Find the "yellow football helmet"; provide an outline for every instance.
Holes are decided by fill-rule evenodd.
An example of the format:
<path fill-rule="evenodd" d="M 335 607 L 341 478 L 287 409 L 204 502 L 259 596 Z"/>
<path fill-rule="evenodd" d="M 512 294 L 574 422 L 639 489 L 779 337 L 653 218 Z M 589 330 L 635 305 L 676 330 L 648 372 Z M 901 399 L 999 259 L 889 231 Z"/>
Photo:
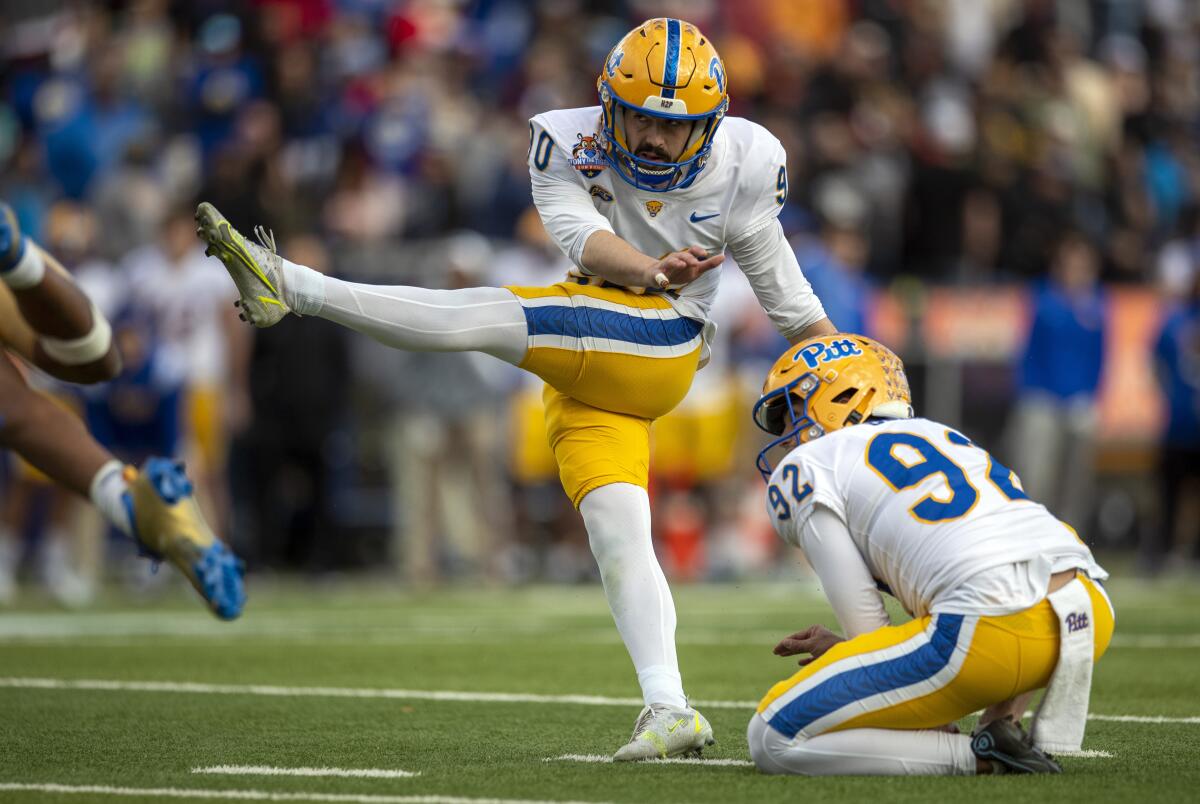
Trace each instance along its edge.
<path fill-rule="evenodd" d="M 849 334 L 837 334 L 810 338 L 788 349 L 773 365 L 764 384 L 763 392 L 753 411 L 754 420 L 761 429 L 777 437 L 760 452 L 757 461 L 758 469 L 768 481 L 773 471 L 766 453 L 789 441 L 798 446 L 828 433 L 875 417 L 886 418 L 912 418 L 913 412 L 909 386 L 901 360 L 885 346 L 865 336 Z"/>
<path fill-rule="evenodd" d="M 622 178 L 639 189 L 662 192 L 691 185 L 706 163 L 718 127 L 729 105 L 724 64 L 710 41 L 693 24 L 674 18 L 649 19 L 625 35 L 608 55 L 597 82 L 602 112 L 601 145 L 609 163 Z M 690 121 L 693 129 L 685 147 L 676 162 L 660 162 L 638 158 L 629 148 L 622 110 L 631 109 L 651 117 Z"/>

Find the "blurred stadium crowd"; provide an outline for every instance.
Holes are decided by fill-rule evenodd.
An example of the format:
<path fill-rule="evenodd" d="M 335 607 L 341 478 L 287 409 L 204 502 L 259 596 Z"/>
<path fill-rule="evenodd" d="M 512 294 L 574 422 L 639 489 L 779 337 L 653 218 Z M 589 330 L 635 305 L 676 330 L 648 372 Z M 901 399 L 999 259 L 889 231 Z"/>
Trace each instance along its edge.
<path fill-rule="evenodd" d="M 404 355 L 316 320 L 294 318 L 257 333 L 236 320 L 233 285 L 195 239 L 191 217 L 197 199 L 209 199 L 243 229 L 264 223 L 291 260 L 357 280 L 443 287 L 557 282 L 566 267 L 530 207 L 527 118 L 542 110 L 595 104 L 595 75 L 611 45 L 636 21 L 664 14 L 687 17 L 713 38 L 727 64 L 733 113 L 766 125 L 788 148 L 792 192 L 782 216 L 804 268 L 837 326 L 883 338 L 907 359 L 919 411 L 964 426 L 1018 471 L 1030 493 L 1094 540 L 1137 548 L 1147 574 L 1197 558 L 1200 513 L 1186 505 L 1200 469 L 1200 7 L 1188 0 L 757 0 L 680 2 L 556 0 L 141 0 L 101 2 L 5 0 L 0 21 L 0 195 L 16 208 L 24 227 L 66 264 L 114 322 L 128 367 L 120 380 L 90 391 L 44 385 L 82 413 L 100 439 L 129 461 L 154 451 L 187 456 L 212 517 L 256 570 L 394 567 L 413 585 L 449 578 L 581 580 L 595 573 L 579 521 L 560 489 L 541 428 L 539 389 L 516 370 L 478 355 Z M 766 368 L 783 347 L 735 267 L 726 265 L 717 313 L 722 340 L 683 407 L 656 425 L 654 515 L 665 569 L 679 579 L 793 571 L 770 536 L 751 457 L 759 443 L 747 415 Z M 47 577 L 64 600 L 86 601 L 100 553 L 64 546 L 98 529 L 10 458 L 3 480 L 0 586 L 40 531 Z"/>

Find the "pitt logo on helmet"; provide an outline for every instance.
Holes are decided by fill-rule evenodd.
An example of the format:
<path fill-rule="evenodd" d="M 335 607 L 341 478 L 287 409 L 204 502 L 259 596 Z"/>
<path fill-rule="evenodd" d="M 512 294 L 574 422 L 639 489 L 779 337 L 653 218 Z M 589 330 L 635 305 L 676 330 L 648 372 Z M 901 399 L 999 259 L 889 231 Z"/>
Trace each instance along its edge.
<path fill-rule="evenodd" d="M 768 374 L 762 394 L 752 413 L 758 427 L 777 437 L 758 454 L 757 465 L 764 478 L 771 478 L 772 468 L 769 453 L 781 445 L 791 449 L 842 428 L 866 421 L 871 418 L 910 418 L 913 414 L 908 383 L 900 359 L 882 344 L 860 335 L 843 334 L 811 338 L 792 347 L 777 360 Z"/>
<path fill-rule="evenodd" d="M 797 351 L 793 357 L 793 361 L 803 360 L 809 369 L 816 369 L 820 364 L 852 356 L 859 356 L 864 353 L 848 337 L 827 343 L 814 342 Z"/>
<path fill-rule="evenodd" d="M 628 33 L 612 50 L 597 82 L 602 114 L 600 140 L 606 160 L 624 180 L 642 190 L 661 192 L 689 186 L 706 165 L 716 131 L 729 106 L 724 65 L 710 41 L 693 24 L 674 18 L 650 19 Z M 692 127 L 682 151 L 671 162 L 646 159 L 636 156 L 626 134 L 625 112 L 635 112 L 649 117 L 686 123 Z"/>

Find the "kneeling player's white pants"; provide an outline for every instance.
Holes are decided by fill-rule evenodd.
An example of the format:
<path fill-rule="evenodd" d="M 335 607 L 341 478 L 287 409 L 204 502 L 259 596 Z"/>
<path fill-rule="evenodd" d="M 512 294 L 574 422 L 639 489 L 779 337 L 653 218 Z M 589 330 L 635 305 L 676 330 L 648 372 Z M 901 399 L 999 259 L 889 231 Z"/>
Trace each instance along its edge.
<path fill-rule="evenodd" d="M 830 732 L 807 738 L 800 735 L 791 740 L 773 728 L 757 713 L 751 717 L 747 732 L 750 754 L 760 771 L 770 774 L 825 775 L 974 775 L 977 761 L 971 750 L 969 736 L 930 730 L 899 730 L 868 728 Z"/>

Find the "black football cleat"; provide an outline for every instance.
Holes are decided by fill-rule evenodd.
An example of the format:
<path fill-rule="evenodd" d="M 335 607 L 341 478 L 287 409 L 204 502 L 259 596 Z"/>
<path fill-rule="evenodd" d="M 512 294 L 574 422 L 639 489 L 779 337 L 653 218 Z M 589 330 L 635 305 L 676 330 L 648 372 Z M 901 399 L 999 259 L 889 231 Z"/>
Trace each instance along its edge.
<path fill-rule="evenodd" d="M 1062 768 L 1051 756 L 1034 746 L 1031 740 L 1018 723 L 1009 717 L 993 721 L 973 734 L 971 748 L 976 757 L 991 762 L 996 772 L 1020 774 L 1045 773 L 1062 773 Z"/>

